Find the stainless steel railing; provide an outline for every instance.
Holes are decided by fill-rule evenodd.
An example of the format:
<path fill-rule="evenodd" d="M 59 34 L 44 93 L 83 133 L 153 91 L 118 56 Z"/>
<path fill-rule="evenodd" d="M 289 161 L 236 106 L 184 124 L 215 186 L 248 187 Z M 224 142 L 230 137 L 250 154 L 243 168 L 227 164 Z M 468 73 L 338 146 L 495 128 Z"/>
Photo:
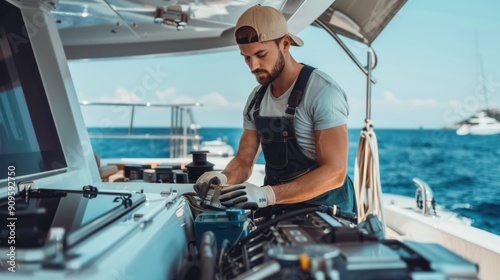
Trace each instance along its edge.
<path fill-rule="evenodd" d="M 120 107 L 130 107 L 130 118 L 127 134 L 111 133 L 89 133 L 89 137 L 94 138 L 98 137 L 103 138 L 143 139 L 170 139 L 170 158 L 187 156 L 189 146 L 191 145 L 195 151 L 198 149 L 201 137 L 198 132 L 198 126 L 195 121 L 192 108 L 202 106 L 200 103 L 172 104 L 137 103 L 124 103 L 102 102 L 90 102 L 84 101 L 79 104 L 82 106 L 97 106 Z M 170 111 L 170 128 L 168 134 L 138 134 L 134 133 L 134 122 L 136 115 L 136 107 L 164 108 L 167 112 Z"/>

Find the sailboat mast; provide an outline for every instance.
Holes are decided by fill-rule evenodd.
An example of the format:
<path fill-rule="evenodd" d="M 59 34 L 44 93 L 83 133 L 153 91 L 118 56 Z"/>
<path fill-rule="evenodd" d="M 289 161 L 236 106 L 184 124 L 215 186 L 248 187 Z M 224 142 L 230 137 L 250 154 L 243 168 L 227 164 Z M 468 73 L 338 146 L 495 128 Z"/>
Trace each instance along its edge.
<path fill-rule="evenodd" d="M 488 114 L 489 110 L 488 93 L 487 94 L 486 82 L 486 78 L 484 73 L 484 69 L 482 59 L 482 57 L 479 51 L 478 37 L 477 30 L 475 33 L 475 44 L 477 56 L 477 60 L 478 66 L 477 64 L 479 75 L 478 79 L 481 86 L 482 92 L 484 100 L 486 113 Z"/>

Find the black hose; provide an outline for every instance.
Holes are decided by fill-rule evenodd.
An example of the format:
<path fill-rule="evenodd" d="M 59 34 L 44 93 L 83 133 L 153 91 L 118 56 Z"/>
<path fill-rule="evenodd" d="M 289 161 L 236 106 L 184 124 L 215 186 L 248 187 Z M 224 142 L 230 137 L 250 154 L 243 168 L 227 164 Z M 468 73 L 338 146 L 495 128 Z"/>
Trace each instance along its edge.
<path fill-rule="evenodd" d="M 353 212 L 342 210 L 341 208 L 337 207 L 336 207 L 334 213 L 334 208 L 328 206 L 328 210 L 326 213 L 337 217 L 345 219 L 351 221 L 349 222 L 357 223 L 357 214 Z"/>
<path fill-rule="evenodd" d="M 199 249 L 200 247 L 200 260 L 201 276 L 201 280 L 210 280 L 214 279 L 217 254 L 217 247 L 215 234 L 211 231 L 207 231 L 202 234 Z"/>
<path fill-rule="evenodd" d="M 271 226 L 279 222 L 289 218 L 293 216 L 304 214 L 317 211 L 324 212 L 328 212 L 328 206 L 320 206 L 310 207 L 293 211 L 290 212 L 277 217 L 262 224 L 256 229 L 240 240 L 236 242 L 234 246 L 233 246 L 228 250 L 227 255 L 232 254 L 236 247 L 240 247 L 247 242 L 258 235 Z"/>

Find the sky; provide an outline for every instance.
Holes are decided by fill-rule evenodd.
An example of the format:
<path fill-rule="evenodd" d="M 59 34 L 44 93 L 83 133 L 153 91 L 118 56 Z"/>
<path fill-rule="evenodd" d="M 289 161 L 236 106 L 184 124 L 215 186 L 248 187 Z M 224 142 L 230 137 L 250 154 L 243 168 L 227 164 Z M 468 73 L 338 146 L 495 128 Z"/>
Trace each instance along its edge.
<path fill-rule="evenodd" d="M 485 108 L 500 108 L 500 1 L 496 0 L 409 0 L 371 45 L 379 59 L 373 75 L 377 82 L 372 86 L 371 117 L 375 127 L 382 128 L 415 129 L 420 128 L 439 129 L 460 121 Z M 70 61 L 69 66 L 79 100 L 92 102 L 191 103 L 199 102 L 203 105 L 193 109 L 195 120 L 201 127 L 241 127 L 243 108 L 249 94 L 257 84 L 236 47 L 234 50 L 200 55 L 116 59 L 85 61 Z M 366 78 L 331 37 L 325 31 L 311 26 L 296 34 L 305 41 L 304 47 L 292 47 L 291 53 L 296 60 L 318 68 L 332 76 L 347 94 L 350 110 L 348 124 L 350 128 L 364 127 L 366 117 Z M 128 126 L 130 115 L 122 110 L 113 110 L 94 107 L 82 109 L 86 125 L 93 127 Z M 158 109 L 145 108 L 136 110 L 134 126 L 169 126 L 171 112 Z M 366 65 L 367 47 L 346 38 L 342 38 L 362 63 Z"/>

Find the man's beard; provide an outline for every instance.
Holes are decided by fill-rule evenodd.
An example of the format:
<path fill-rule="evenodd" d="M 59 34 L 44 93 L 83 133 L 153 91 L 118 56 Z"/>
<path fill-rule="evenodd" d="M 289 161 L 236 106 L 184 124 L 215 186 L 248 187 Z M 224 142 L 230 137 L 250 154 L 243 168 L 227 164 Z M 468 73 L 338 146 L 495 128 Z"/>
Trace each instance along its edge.
<path fill-rule="evenodd" d="M 279 57 L 278 59 L 271 70 L 272 72 L 267 75 L 263 76 L 265 77 L 260 77 L 256 76 L 256 78 L 259 84 L 266 86 L 270 84 L 280 75 L 284 68 L 285 64 L 284 58 L 282 53 L 280 51 L 279 53 Z M 257 70 L 252 73 L 254 74 L 265 73 L 269 73 L 265 70 L 257 69 Z"/>

